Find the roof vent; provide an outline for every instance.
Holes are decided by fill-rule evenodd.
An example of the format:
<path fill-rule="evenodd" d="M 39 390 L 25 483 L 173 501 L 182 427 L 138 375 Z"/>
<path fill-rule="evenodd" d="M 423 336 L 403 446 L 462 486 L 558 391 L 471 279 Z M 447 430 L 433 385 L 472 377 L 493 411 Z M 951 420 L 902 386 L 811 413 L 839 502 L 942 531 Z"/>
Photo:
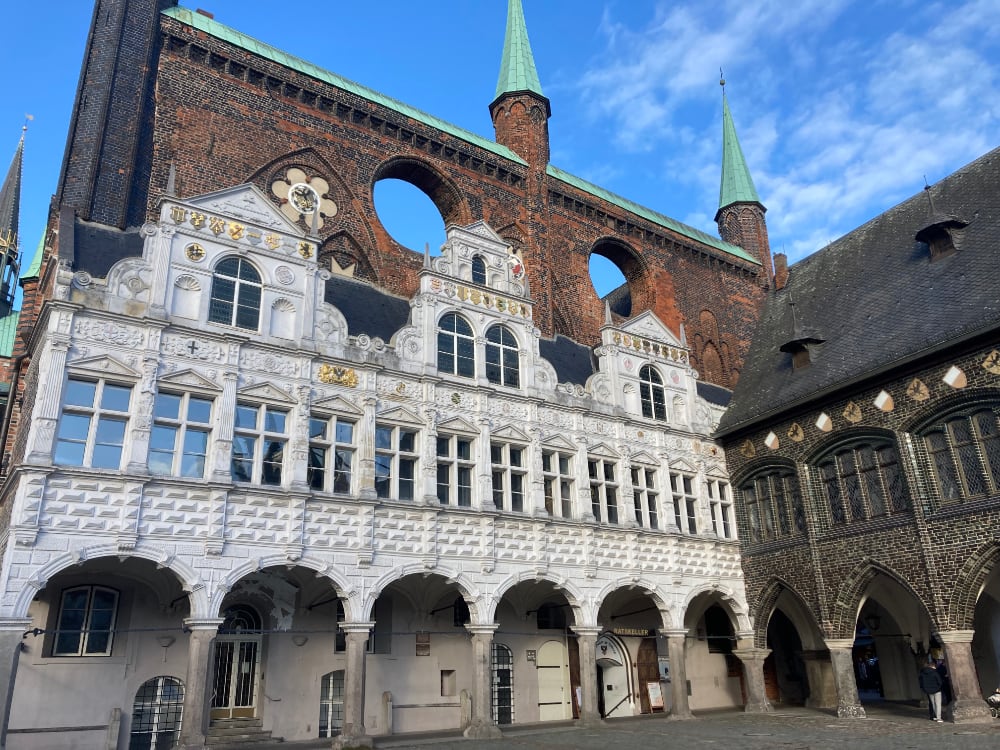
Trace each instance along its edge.
<path fill-rule="evenodd" d="M 802 369 L 811 365 L 811 350 L 825 341 L 813 332 L 805 331 L 798 322 L 795 310 L 795 303 L 789 295 L 789 304 L 792 317 L 793 337 L 779 347 L 780 351 L 792 354 L 792 365 L 794 370 Z"/>
<path fill-rule="evenodd" d="M 934 262 L 949 256 L 957 252 L 961 242 L 961 231 L 968 223 L 954 216 L 942 213 L 936 211 L 931 193 L 931 186 L 926 184 L 924 189 L 928 199 L 929 207 L 929 217 L 927 221 L 918 231 L 915 236 L 915 241 L 928 245 L 930 256 L 930 261 Z"/>

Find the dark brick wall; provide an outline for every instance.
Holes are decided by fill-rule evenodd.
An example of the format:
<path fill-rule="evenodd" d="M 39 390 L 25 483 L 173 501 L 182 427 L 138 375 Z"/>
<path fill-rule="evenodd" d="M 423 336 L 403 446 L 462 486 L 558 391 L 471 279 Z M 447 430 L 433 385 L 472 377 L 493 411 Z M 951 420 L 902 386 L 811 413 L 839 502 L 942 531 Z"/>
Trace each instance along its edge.
<path fill-rule="evenodd" d="M 800 478 L 807 519 L 807 533 L 752 543 L 746 509 L 737 493 L 737 514 L 748 597 L 753 610 L 776 579 L 780 579 L 804 599 L 827 636 L 848 638 L 854 636 L 854 620 L 866 580 L 878 570 L 893 576 L 916 595 L 938 630 L 971 628 L 975 603 L 981 585 L 1000 552 L 996 531 L 1000 526 L 1000 496 L 948 502 L 940 497 L 922 439 L 916 433 L 922 424 L 958 404 L 978 399 L 994 404 L 1000 403 L 1000 377 L 982 366 L 995 347 L 995 338 L 983 340 L 951 353 L 903 368 L 854 390 L 825 399 L 818 399 L 777 419 L 726 438 L 724 445 L 734 486 L 763 467 L 780 462 L 794 462 Z M 816 471 L 808 462 L 839 440 L 862 434 L 891 434 L 896 439 L 913 507 L 910 511 L 843 525 L 834 525 Z M 953 364 L 961 368 L 969 381 L 963 389 L 952 388 L 941 380 Z M 928 387 L 929 398 L 916 401 L 906 391 L 916 377 Z M 894 410 L 882 412 L 872 403 L 883 389 L 893 397 Z M 832 418 L 833 430 L 824 434 L 814 425 L 821 412 Z M 844 415 L 850 403 L 860 408 L 860 420 L 851 424 Z M 763 641 L 768 612 L 760 612 L 758 639 Z M 763 442 L 772 431 L 780 442 L 776 449 L 769 449 Z"/>

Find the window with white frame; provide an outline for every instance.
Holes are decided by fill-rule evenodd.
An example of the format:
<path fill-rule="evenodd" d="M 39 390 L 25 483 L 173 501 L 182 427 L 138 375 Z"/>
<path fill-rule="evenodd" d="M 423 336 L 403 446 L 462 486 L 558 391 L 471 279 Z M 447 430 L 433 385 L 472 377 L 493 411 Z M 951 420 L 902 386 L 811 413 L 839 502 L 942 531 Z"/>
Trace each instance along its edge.
<path fill-rule="evenodd" d="M 417 432 L 407 427 L 380 424 L 376 426 L 375 443 L 375 484 L 377 497 L 386 499 L 413 500 L 414 496 L 417 459 Z"/>
<path fill-rule="evenodd" d="M 661 375 L 654 367 L 647 365 L 640 369 L 639 375 L 640 379 L 640 393 L 643 417 L 665 421 L 667 417 L 666 402 L 666 395 Z"/>
<path fill-rule="evenodd" d="M 252 264 L 244 258 L 236 257 L 226 257 L 216 265 L 213 275 L 208 320 L 211 322 L 249 330 L 257 330 L 259 326 L 262 290 L 261 277 Z"/>
<path fill-rule="evenodd" d="M 734 538 L 732 520 L 732 504 L 729 486 L 727 482 L 721 480 L 709 478 L 706 483 L 713 530 L 717 537 L 728 539 Z"/>
<path fill-rule="evenodd" d="M 309 420 L 308 484 L 311 488 L 322 491 L 346 494 L 351 493 L 355 450 L 354 438 L 355 434 L 355 422 L 335 416 L 314 415 Z"/>
<path fill-rule="evenodd" d="M 486 336 L 485 353 L 486 375 L 489 382 L 495 384 L 515 388 L 519 388 L 519 353 L 517 340 L 513 333 L 506 327 L 501 325 L 495 325 L 488 330 Z"/>
<path fill-rule="evenodd" d="M 487 281 L 487 268 L 486 263 L 482 256 L 477 255 L 472 259 L 471 268 L 471 279 L 473 283 L 481 285 L 486 285 Z"/>
<path fill-rule="evenodd" d="M 238 402 L 236 408 L 231 467 L 232 479 L 238 482 L 249 482 L 265 485 L 281 485 L 287 442 L 288 411 L 271 405 Z"/>
<path fill-rule="evenodd" d="M 130 734 L 129 750 L 170 750 L 176 747 L 182 725 L 184 690 L 184 686 L 179 679 L 168 676 L 158 676 L 143 683 L 137 691 L 133 706 Z"/>
<path fill-rule="evenodd" d="M 600 523 L 618 524 L 618 487 L 616 465 L 614 461 L 597 457 L 588 457 L 588 474 L 589 478 L 592 512 L 596 521 Z"/>
<path fill-rule="evenodd" d="M 472 328 L 466 319 L 455 313 L 448 313 L 442 317 L 438 325 L 438 372 L 471 378 L 475 376 L 475 339 Z"/>
<path fill-rule="evenodd" d="M 491 457 L 493 502 L 497 509 L 523 513 L 526 481 L 526 464 L 527 448 L 521 445 L 495 441 L 490 444 Z"/>
<path fill-rule="evenodd" d="M 474 460 L 473 447 L 473 438 L 464 436 L 441 434 L 437 437 L 436 451 L 437 457 L 437 496 L 440 503 L 468 507 L 472 505 Z"/>
<path fill-rule="evenodd" d="M 543 450 L 543 472 L 545 507 L 550 516 L 566 518 L 573 518 L 573 506 L 572 493 L 574 484 L 573 467 L 573 454 L 554 450 Z"/>
<path fill-rule="evenodd" d="M 319 737 L 326 738 L 339 736 L 343 727 L 344 717 L 345 670 L 336 670 L 323 676 L 321 682 L 320 716 L 318 724 Z"/>
<path fill-rule="evenodd" d="M 638 526 L 654 529 L 659 529 L 659 493 L 656 470 L 651 467 L 631 466 L 631 476 L 633 491 L 634 517 L 635 521 Z"/>
<path fill-rule="evenodd" d="M 676 472 L 671 472 L 670 477 L 674 516 L 674 520 L 679 530 L 692 534 L 697 534 L 697 499 L 694 488 L 694 477 Z"/>
<path fill-rule="evenodd" d="M 153 413 L 154 420 L 150 436 L 148 466 L 150 473 L 157 475 L 204 478 L 209 437 L 211 429 L 212 399 L 186 393 L 159 392 L 154 400 Z"/>
<path fill-rule="evenodd" d="M 62 411 L 55 443 L 54 462 L 59 465 L 80 466 L 109 469 L 120 469 L 129 417 L 132 386 L 107 382 L 103 379 L 89 380 L 70 376 L 64 388 Z"/>
<path fill-rule="evenodd" d="M 111 655 L 119 596 L 116 590 L 100 586 L 85 585 L 63 590 L 52 652 L 52 656 L 92 656 Z"/>

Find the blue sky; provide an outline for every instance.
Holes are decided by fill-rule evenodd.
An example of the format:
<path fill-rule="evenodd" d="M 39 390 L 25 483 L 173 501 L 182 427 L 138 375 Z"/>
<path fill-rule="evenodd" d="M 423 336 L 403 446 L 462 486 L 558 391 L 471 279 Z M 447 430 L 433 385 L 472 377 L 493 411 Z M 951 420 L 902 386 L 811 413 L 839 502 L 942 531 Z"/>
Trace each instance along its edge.
<path fill-rule="evenodd" d="M 721 142 L 720 66 L 725 70 L 728 97 L 744 152 L 767 213 L 772 250 L 786 252 L 794 262 L 921 189 L 925 177 L 932 183 L 999 144 L 998 63 L 1000 56 L 1000 0 L 954 0 L 950 2 L 819 0 L 522 0 L 541 84 L 551 103 L 551 161 L 555 165 L 695 227 L 715 233 Z M 487 107 L 495 92 L 506 17 L 506 0 L 389 0 L 291 5 L 260 0 L 182 0 L 183 6 L 210 9 L 218 21 L 486 137 L 494 137 Z M 89 0 L 15 3 L 5 9 L 5 75 L 0 107 L 0 160 L 5 166 L 15 147 L 25 113 L 33 114 L 26 141 L 21 224 L 23 250 L 33 250 L 44 225 L 49 198 L 55 189 L 92 6 Z M 436 216 L 426 225 L 417 211 L 389 230 L 412 248 L 441 240 Z"/>

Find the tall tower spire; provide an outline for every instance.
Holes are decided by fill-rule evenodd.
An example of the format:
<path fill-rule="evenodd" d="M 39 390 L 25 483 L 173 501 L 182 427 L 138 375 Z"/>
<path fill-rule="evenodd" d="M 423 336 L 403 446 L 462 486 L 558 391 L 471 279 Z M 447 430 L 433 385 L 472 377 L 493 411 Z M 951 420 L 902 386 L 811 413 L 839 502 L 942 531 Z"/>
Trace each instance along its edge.
<path fill-rule="evenodd" d="M 764 214 L 766 210 L 758 195 L 741 149 L 725 92 L 725 79 L 721 79 L 720 84 L 723 88 L 723 147 L 719 205 L 715 218 L 722 239 L 738 246 L 749 252 L 761 262 L 763 270 L 762 281 L 765 286 L 773 282 L 774 274 Z"/>
<path fill-rule="evenodd" d="M 15 153 L 0 191 L 0 317 L 7 315 L 13 307 L 14 295 L 18 273 L 18 243 L 22 164 L 26 126 L 24 126 Z"/>
<path fill-rule="evenodd" d="M 508 0 L 508 13 L 504 46 L 495 98 L 490 106 L 497 142 L 508 147 L 537 169 L 544 169 L 548 162 L 549 150 L 547 121 L 551 114 L 550 101 L 544 96 L 535 65 L 527 32 L 521 0 Z"/>

